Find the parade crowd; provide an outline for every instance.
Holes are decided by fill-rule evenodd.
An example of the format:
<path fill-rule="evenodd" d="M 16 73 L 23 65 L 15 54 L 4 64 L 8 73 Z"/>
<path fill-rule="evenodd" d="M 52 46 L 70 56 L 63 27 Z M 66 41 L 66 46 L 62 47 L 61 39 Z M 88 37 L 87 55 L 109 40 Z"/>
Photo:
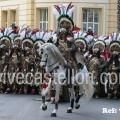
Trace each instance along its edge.
<path fill-rule="evenodd" d="M 1 72 L 0 79 L 0 93 L 29 94 L 39 94 L 43 88 L 47 88 L 47 84 L 35 84 L 34 82 L 30 85 L 25 83 L 19 84 L 14 80 L 11 84 L 8 78 L 8 74 L 6 74 L 6 82 L 3 82 L 3 78 L 2 73 L 14 73 L 16 74 L 20 72 L 26 74 L 29 72 L 33 73 L 33 75 L 37 72 L 44 74 L 46 72 L 44 68 L 40 66 L 41 56 L 42 52 L 40 48 L 44 43 L 51 43 L 58 47 L 59 50 L 63 55 L 68 62 L 68 66 L 74 69 L 83 69 L 83 65 L 86 65 L 89 72 L 93 73 L 93 83 L 95 91 L 94 96 L 95 98 L 104 97 L 116 99 L 120 99 L 120 74 L 119 76 L 120 68 L 120 33 L 112 33 L 106 36 L 97 36 L 93 31 L 91 27 L 86 31 L 83 30 L 75 26 L 71 18 L 67 17 L 70 20 L 62 19 L 66 17 L 64 15 L 59 18 L 59 22 L 58 29 L 56 30 L 45 31 L 37 29 L 32 29 L 28 26 L 25 25 L 21 26 L 17 26 L 13 24 L 8 28 L 3 28 L 5 27 L 0 28 L 0 74 Z M 64 97 L 69 96 L 69 93 L 66 88 L 71 86 L 67 85 L 61 88 L 61 101 L 64 101 Z M 108 73 L 110 74 L 104 75 L 103 74 L 102 79 L 106 84 L 102 84 L 100 81 L 102 72 Z M 54 97 L 55 91 L 53 86 L 50 93 L 50 97 Z M 28 75 L 28 81 L 34 80 L 35 77 Z M 76 84 L 75 89 L 77 95 L 78 89 Z M 110 73 L 115 73 L 117 76 L 117 79 L 115 75 Z M 79 53 L 75 56 L 76 51 Z M 46 80 L 43 76 L 43 81 Z M 49 74 L 48 77 L 52 77 Z"/>

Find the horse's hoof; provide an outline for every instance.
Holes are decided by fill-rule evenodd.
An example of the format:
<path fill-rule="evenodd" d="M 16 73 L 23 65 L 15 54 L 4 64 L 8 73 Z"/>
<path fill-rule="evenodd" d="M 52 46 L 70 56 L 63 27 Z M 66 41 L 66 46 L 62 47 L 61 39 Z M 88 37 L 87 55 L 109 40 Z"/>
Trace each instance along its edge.
<path fill-rule="evenodd" d="M 79 109 L 80 108 L 80 104 L 78 104 L 78 105 L 74 107 L 77 109 Z"/>
<path fill-rule="evenodd" d="M 68 113 L 72 113 L 72 109 L 68 109 L 67 112 Z"/>
<path fill-rule="evenodd" d="M 57 116 L 56 113 L 51 113 L 51 117 L 56 117 Z"/>
<path fill-rule="evenodd" d="M 4 93 L 7 94 L 7 92 Z"/>
<path fill-rule="evenodd" d="M 97 99 L 99 99 L 99 96 L 97 95 L 94 97 Z"/>
<path fill-rule="evenodd" d="M 42 110 L 44 111 L 47 110 L 47 104 L 46 106 L 42 106 Z"/>

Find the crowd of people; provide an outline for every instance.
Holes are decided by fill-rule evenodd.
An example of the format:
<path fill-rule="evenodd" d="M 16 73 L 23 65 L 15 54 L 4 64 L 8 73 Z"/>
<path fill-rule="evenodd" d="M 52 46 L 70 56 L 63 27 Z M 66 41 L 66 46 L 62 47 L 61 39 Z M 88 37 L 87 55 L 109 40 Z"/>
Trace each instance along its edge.
<path fill-rule="evenodd" d="M 19 84 L 15 80 L 10 83 L 9 77 L 12 77 L 12 74 L 2 74 L 5 73 L 15 73 L 15 77 L 17 73 L 21 72 L 25 74 L 29 72 L 33 73 L 34 76 L 36 72 L 45 73 L 45 69 L 40 67 L 40 64 L 42 51 L 40 51 L 40 47 L 45 43 L 51 43 L 57 46 L 59 50 L 63 55 L 66 60 L 67 60 L 69 68 L 76 69 L 83 69 L 83 66 L 85 63 L 89 72 L 93 73 L 93 83 L 95 90 L 94 97 L 96 98 L 103 97 L 107 96 L 109 98 L 120 99 L 120 82 L 119 78 L 120 78 L 119 74 L 120 70 L 120 33 L 113 33 L 107 36 L 98 36 L 93 32 L 91 26 L 87 32 L 81 30 L 74 27 L 74 23 L 71 18 L 66 15 L 61 15 L 61 19 L 59 16 L 59 26 L 57 31 L 44 31 L 37 29 L 31 29 L 30 27 L 23 25 L 22 27 L 16 26 L 13 23 L 12 26 L 8 28 L 1 28 L 0 31 L 0 88 L 0 93 L 29 94 L 39 94 L 43 88 L 47 88 L 47 84 L 35 84 L 34 82 L 30 85 L 26 84 L 26 82 Z M 62 87 L 61 100 L 64 101 L 69 99 L 69 93 L 66 88 L 71 86 L 71 83 L 66 86 Z M 27 75 L 28 81 L 34 80 L 33 76 Z M 55 88 L 54 90 L 52 87 L 51 91 L 50 96 L 54 97 Z M 109 73 L 102 76 L 102 72 Z M 43 76 L 42 81 L 46 80 Z M 66 17 L 69 20 L 62 19 Z M 101 78 L 104 83 L 106 84 L 101 83 Z M 76 51 L 79 53 L 75 56 Z M 77 96 L 77 87 L 75 87 L 76 91 Z M 72 8 L 67 8 L 70 9 Z"/>

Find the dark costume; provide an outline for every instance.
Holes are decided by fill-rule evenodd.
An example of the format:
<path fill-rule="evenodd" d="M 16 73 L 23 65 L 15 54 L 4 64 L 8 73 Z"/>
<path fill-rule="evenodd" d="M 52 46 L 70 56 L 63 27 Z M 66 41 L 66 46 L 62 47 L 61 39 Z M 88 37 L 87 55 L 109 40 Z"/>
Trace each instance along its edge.
<path fill-rule="evenodd" d="M 93 76 L 92 75 L 93 79 L 93 83 L 95 88 L 95 96 L 97 99 L 100 95 L 101 89 L 100 84 L 101 84 L 100 80 L 100 76 L 102 72 L 102 68 L 99 68 L 99 65 L 100 67 L 103 63 L 104 65 L 105 60 L 104 62 L 104 58 L 100 53 L 99 48 L 98 50 L 97 48 L 93 50 L 93 54 L 89 59 L 89 72 L 91 72 Z"/>
<path fill-rule="evenodd" d="M 117 99 L 119 98 L 120 89 L 119 82 L 120 82 L 119 79 L 120 63 L 120 55 L 119 57 L 120 53 L 119 54 L 120 50 L 120 42 L 116 40 L 115 40 L 111 42 L 109 46 L 110 56 L 110 57 L 104 65 L 103 66 L 105 70 L 106 68 L 107 76 L 107 94 L 108 98 L 114 97 L 112 98 Z"/>
<path fill-rule="evenodd" d="M 109 98 L 113 97 L 114 99 L 118 99 L 119 97 L 120 92 L 119 89 L 120 89 L 119 82 L 119 76 L 120 66 L 120 62 L 118 58 L 119 58 L 119 55 L 115 50 L 112 54 L 111 52 L 111 56 L 109 60 L 108 60 L 104 66 L 104 67 L 106 70 L 106 71 L 108 74 L 107 79 L 108 77 L 107 88 L 107 97 Z M 116 73 L 116 78 L 115 76 Z"/>

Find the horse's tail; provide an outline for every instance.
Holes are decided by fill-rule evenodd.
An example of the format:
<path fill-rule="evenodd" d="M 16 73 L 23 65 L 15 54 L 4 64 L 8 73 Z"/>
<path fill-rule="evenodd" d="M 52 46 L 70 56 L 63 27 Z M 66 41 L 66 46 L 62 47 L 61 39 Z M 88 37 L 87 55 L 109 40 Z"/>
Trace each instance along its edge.
<path fill-rule="evenodd" d="M 94 88 L 91 81 L 90 82 L 89 76 L 86 81 L 85 79 L 84 85 L 83 83 L 85 92 L 86 98 L 88 100 L 90 100 L 93 96 L 94 92 Z"/>
<path fill-rule="evenodd" d="M 46 89 L 43 89 L 41 92 L 42 97 L 43 96 L 47 96 L 45 95 L 50 91 L 51 85 L 51 78 L 49 81 L 48 87 L 47 85 Z"/>
<path fill-rule="evenodd" d="M 84 75 L 84 76 L 85 77 L 80 79 L 83 80 L 83 86 L 85 93 L 84 93 L 86 97 L 86 100 L 90 100 L 93 96 L 94 92 L 94 88 L 92 82 L 91 80 L 90 82 L 90 77 L 88 73 L 88 71 L 85 65 L 84 66 L 83 70 L 80 71 L 81 74 Z"/>
<path fill-rule="evenodd" d="M 86 99 L 89 100 L 93 97 L 94 92 L 94 88 L 92 82 L 91 80 L 90 82 L 90 77 L 88 73 L 88 71 L 85 65 L 84 67 L 84 72 L 86 73 L 83 85 L 85 90 Z"/>

